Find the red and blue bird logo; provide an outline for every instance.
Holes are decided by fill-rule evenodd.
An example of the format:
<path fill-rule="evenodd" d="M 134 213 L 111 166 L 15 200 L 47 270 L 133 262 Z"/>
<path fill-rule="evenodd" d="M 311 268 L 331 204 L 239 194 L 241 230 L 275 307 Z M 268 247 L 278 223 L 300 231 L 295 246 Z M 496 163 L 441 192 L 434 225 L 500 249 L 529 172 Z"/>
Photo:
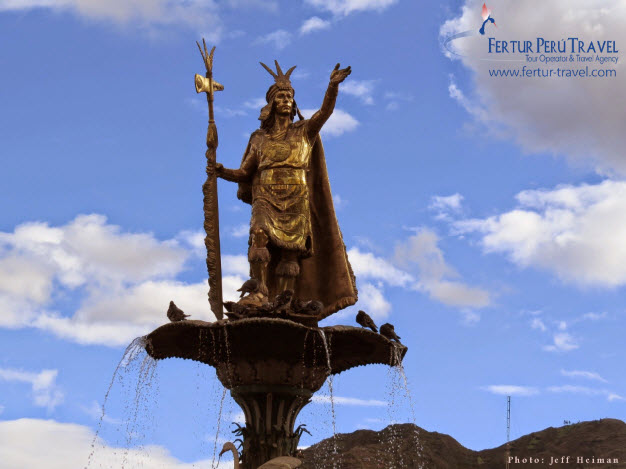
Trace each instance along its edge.
<path fill-rule="evenodd" d="M 493 23 L 493 25 L 497 27 L 494 18 L 491 17 L 491 10 L 487 7 L 485 3 L 484 2 L 482 9 L 482 14 L 483 22 L 479 31 L 480 34 L 483 35 L 485 34 L 485 28 L 488 23 Z"/>

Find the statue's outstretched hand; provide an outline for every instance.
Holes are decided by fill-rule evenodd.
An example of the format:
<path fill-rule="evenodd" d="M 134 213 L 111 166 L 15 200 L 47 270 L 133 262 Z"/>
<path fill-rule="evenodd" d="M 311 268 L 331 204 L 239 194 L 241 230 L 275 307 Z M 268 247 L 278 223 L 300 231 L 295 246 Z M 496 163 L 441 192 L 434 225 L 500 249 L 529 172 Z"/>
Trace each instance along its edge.
<path fill-rule="evenodd" d="M 349 66 L 344 69 L 340 69 L 340 65 L 341 64 L 337 63 L 330 76 L 330 80 L 331 84 L 338 84 L 344 81 L 347 76 L 351 74 L 351 67 Z"/>

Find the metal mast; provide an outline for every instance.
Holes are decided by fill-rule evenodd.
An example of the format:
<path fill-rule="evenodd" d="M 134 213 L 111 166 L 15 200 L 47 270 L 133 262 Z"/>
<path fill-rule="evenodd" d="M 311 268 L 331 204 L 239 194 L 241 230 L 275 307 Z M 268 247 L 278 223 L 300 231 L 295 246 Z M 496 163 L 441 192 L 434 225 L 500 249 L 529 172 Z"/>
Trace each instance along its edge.
<path fill-rule="evenodd" d="M 509 445 L 510 439 L 510 422 L 511 400 L 511 396 L 507 396 L 507 434 L 506 453 L 506 457 L 505 455 L 506 461 L 506 469 L 509 469 L 510 449 Z"/>

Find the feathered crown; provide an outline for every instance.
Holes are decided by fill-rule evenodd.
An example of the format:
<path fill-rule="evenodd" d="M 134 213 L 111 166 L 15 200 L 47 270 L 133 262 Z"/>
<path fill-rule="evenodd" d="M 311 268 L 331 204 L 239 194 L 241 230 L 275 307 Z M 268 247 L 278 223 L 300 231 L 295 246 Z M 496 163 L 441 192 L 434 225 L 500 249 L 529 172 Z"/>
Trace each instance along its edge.
<path fill-rule="evenodd" d="M 289 78 L 296 66 L 289 68 L 285 74 L 284 74 L 276 59 L 275 62 L 277 73 L 275 73 L 268 66 L 261 62 L 260 63 L 273 77 L 278 88 L 281 89 L 293 89 Z"/>

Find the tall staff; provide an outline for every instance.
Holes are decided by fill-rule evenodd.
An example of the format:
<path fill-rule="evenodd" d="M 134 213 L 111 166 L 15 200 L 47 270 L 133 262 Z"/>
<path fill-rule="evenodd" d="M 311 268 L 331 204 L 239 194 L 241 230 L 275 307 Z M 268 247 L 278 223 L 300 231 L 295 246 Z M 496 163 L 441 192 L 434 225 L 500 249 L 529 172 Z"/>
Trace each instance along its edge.
<path fill-rule="evenodd" d="M 205 40 L 203 38 L 203 47 L 196 41 L 207 71 L 205 77 L 195 74 L 195 85 L 197 93 L 203 92 L 207 93 L 207 98 L 209 113 L 209 121 L 206 140 L 207 148 L 206 154 L 207 164 L 206 168 L 207 178 L 203 185 L 204 205 L 204 228 L 206 233 L 205 244 L 207 251 L 207 257 L 206 261 L 209 277 L 209 301 L 211 309 L 218 320 L 223 318 L 222 276 L 221 271 L 221 261 L 217 183 L 215 168 L 216 164 L 216 151 L 218 144 L 217 128 L 215 123 L 213 106 L 214 92 L 223 90 L 224 86 L 213 80 L 212 74 L 214 47 L 208 52 Z"/>

